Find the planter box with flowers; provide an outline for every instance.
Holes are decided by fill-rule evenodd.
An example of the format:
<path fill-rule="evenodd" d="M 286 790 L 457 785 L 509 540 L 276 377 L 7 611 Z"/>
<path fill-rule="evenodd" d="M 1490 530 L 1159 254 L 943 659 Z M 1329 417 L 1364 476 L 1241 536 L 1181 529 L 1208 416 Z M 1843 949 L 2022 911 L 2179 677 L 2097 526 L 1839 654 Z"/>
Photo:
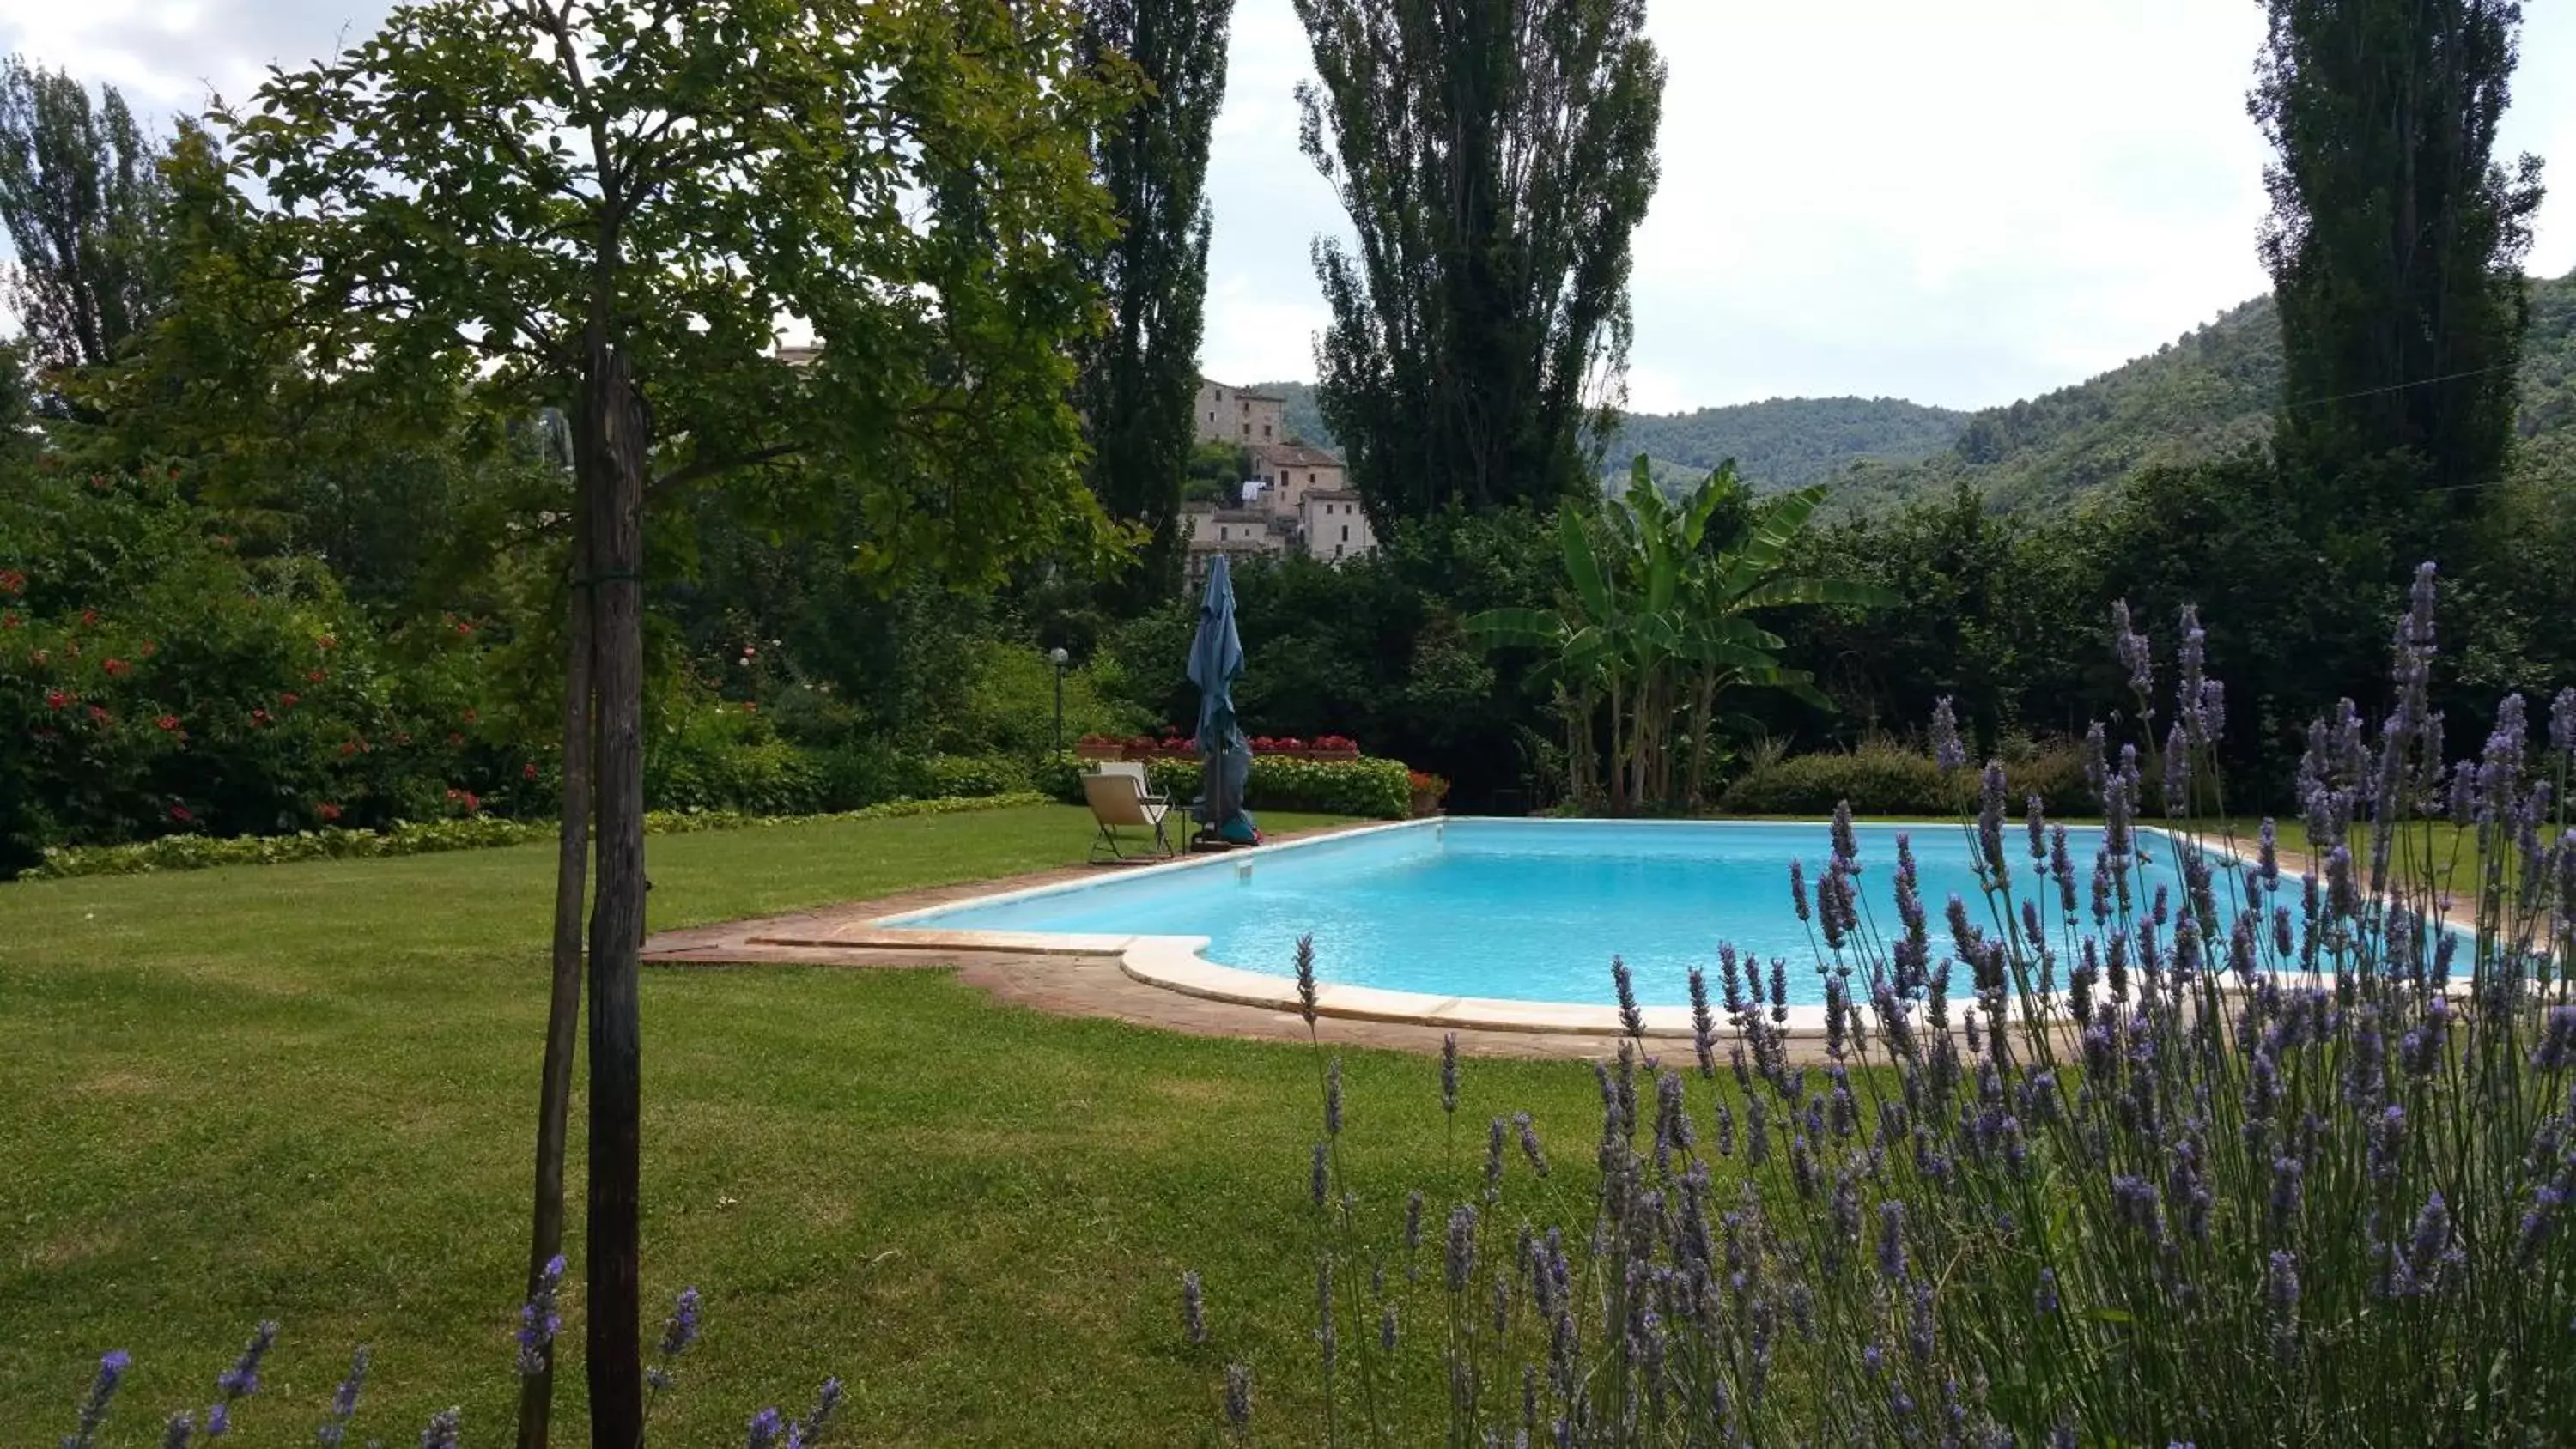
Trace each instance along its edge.
<path fill-rule="evenodd" d="M 1441 805 L 1449 788 L 1449 782 L 1438 775 L 1420 771 L 1408 771 L 1408 778 L 1411 800 L 1411 816 L 1421 818 L 1440 813 Z"/>
<path fill-rule="evenodd" d="M 1360 759 L 1360 750 L 1356 743 L 1347 737 L 1336 735 L 1323 735 L 1310 740 L 1297 737 L 1254 736 L 1249 742 L 1255 755 L 1272 755 L 1306 760 L 1347 762 Z"/>

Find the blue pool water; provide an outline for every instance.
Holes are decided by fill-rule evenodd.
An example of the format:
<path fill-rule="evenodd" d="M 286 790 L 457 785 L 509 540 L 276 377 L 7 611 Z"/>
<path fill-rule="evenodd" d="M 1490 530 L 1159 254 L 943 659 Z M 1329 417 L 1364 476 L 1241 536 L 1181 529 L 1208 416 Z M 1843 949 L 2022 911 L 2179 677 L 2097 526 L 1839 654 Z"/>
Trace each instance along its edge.
<path fill-rule="evenodd" d="M 1001 903 L 952 907 L 902 918 L 901 925 L 945 929 L 1207 936 L 1206 959 L 1244 969 L 1288 976 L 1298 935 L 1315 935 L 1319 975 L 1329 981 L 1443 995 L 1586 1003 L 1612 1001 L 1608 966 L 1614 953 L 1628 961 L 1645 1004 L 1685 1004 L 1689 967 L 1707 967 L 1716 992 L 1715 949 L 1722 940 L 1761 958 L 1788 957 L 1791 1001 L 1821 1001 L 1810 938 L 1792 910 L 1787 869 L 1794 856 L 1816 880 L 1830 848 L 1823 823 L 1651 823 L 1459 819 L 1220 857 L 1186 867 L 1122 876 Z M 1892 878 L 1897 834 L 1910 834 L 1935 935 L 1947 944 L 1941 916 L 1953 892 L 1979 905 L 1967 836 L 1954 824 L 1858 827 L 1865 913 L 1887 934 L 1896 931 Z M 2099 828 L 2069 828 L 2069 850 L 2086 881 L 2102 835 Z M 2018 887 L 2029 886 L 2023 833 L 2011 832 Z M 2170 880 L 2161 850 L 2147 884 Z"/>

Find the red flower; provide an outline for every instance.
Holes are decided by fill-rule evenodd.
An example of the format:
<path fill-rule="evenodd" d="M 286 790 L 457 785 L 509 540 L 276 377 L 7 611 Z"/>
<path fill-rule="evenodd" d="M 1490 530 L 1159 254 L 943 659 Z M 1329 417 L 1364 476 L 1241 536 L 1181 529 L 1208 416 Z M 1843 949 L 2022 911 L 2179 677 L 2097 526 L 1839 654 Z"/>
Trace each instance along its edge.
<path fill-rule="evenodd" d="M 96 627 L 99 621 L 99 617 L 95 609 L 85 609 L 80 616 L 80 622 L 85 627 Z"/>
<path fill-rule="evenodd" d="M 318 813 L 321 819 L 327 822 L 334 822 L 341 818 L 342 812 L 341 807 L 334 803 L 324 803 L 318 806 Z"/>
<path fill-rule="evenodd" d="M 539 773 L 535 763 L 531 762 L 523 765 L 523 778 L 529 781 L 534 781 L 538 779 Z"/>
<path fill-rule="evenodd" d="M 262 726 L 272 721 L 272 716 L 264 709 L 254 709 L 250 715 L 250 719 L 254 726 Z"/>
<path fill-rule="evenodd" d="M 27 575 L 21 571 L 12 569 L 0 571 L 0 593 L 18 595 L 23 593 L 28 582 Z"/>
<path fill-rule="evenodd" d="M 109 486 L 108 481 L 103 474 L 92 474 L 89 481 L 90 485 L 94 490 L 103 492 L 107 490 Z"/>
<path fill-rule="evenodd" d="M 470 621 L 458 620 L 455 624 L 455 632 L 460 635 L 469 635 L 474 631 L 474 626 Z"/>
<path fill-rule="evenodd" d="M 131 665 L 120 658 L 108 658 L 103 664 L 104 672 L 111 676 L 118 676 L 130 671 Z"/>
<path fill-rule="evenodd" d="M 300 701 L 300 696 L 292 692 L 285 692 L 280 694 L 279 701 L 282 709 L 290 709 L 296 706 Z"/>
<path fill-rule="evenodd" d="M 21 621 L 18 616 L 13 614 L 0 614 L 0 629 L 8 629 L 13 630 L 22 627 Z"/>
<path fill-rule="evenodd" d="M 342 758 L 348 758 L 358 752 L 362 747 L 360 742 L 354 739 L 345 741 L 339 746 L 339 753 Z"/>
<path fill-rule="evenodd" d="M 174 803 L 169 808 L 169 815 L 172 820 L 183 823 L 193 821 L 193 814 L 182 804 Z"/>
<path fill-rule="evenodd" d="M 453 787 L 448 787 L 445 792 L 446 798 L 450 801 L 458 801 L 461 797 L 461 792 L 457 789 Z"/>
<path fill-rule="evenodd" d="M 327 677 L 325 671 L 317 669 L 307 671 L 305 677 L 308 683 L 320 683 Z"/>
<path fill-rule="evenodd" d="M 93 722 L 103 724 L 109 720 L 109 712 L 103 707 L 93 704 L 88 707 L 89 715 Z"/>
<path fill-rule="evenodd" d="M 177 716 L 165 713 L 157 717 L 155 721 L 157 727 L 164 732 L 176 731 L 180 723 Z"/>
<path fill-rule="evenodd" d="M 465 743 L 464 736 L 458 732 L 451 732 L 448 736 L 448 743 L 451 748 L 461 747 Z"/>
<path fill-rule="evenodd" d="M 48 691 L 45 697 L 49 709 L 59 710 L 68 706 L 72 701 L 72 697 L 64 691 L 57 689 Z"/>
<path fill-rule="evenodd" d="M 462 799 L 463 808 L 469 814 L 479 811 L 480 801 L 478 796 L 472 792 L 468 791 L 463 794 Z"/>

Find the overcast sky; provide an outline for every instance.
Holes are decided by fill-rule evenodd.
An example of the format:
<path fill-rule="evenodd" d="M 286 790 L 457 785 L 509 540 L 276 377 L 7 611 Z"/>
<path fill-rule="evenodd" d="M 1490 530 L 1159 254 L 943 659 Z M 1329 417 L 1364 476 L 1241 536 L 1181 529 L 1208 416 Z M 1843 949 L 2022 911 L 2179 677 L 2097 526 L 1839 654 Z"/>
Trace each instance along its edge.
<path fill-rule="evenodd" d="M 1662 181 L 1637 242 L 1631 406 L 1661 411 L 1796 395 L 1889 395 L 1962 408 L 1999 403 L 2079 380 L 2144 352 L 2264 289 L 2254 250 L 2265 150 L 2243 108 L 2263 21 L 2251 0 L 1806 0 L 1651 0 L 1649 30 L 1671 67 L 1660 146 Z M 1215 224 L 1204 370 L 1231 382 L 1313 377 L 1312 339 L 1324 316 L 1307 253 L 1316 234 L 1346 229 L 1330 188 L 1297 153 L 1291 88 L 1311 67 L 1290 0 L 1237 0 L 1229 90 L 1210 168 Z M 303 62 L 381 19 L 381 0 L 0 0 L 0 46 L 119 85 L 146 109 L 195 109 L 209 88 L 240 99 L 270 61 Z M 2576 268 L 2576 5 L 2531 6 L 2504 146 L 2553 160 L 2531 268 L 2552 277 Z"/>

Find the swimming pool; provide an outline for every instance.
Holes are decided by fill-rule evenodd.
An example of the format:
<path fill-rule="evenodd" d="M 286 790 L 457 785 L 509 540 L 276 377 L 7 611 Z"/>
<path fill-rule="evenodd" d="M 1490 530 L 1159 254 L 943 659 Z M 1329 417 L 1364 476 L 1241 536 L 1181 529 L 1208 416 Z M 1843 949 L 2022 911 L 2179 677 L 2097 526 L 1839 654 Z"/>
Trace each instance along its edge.
<path fill-rule="evenodd" d="M 1276 978 L 1291 977 L 1298 935 L 1314 934 L 1319 978 L 1346 986 L 1444 999 L 1608 1005 L 1613 999 L 1608 966 L 1615 954 L 1630 965 L 1641 1002 L 1668 1007 L 1686 1004 L 1689 967 L 1708 968 L 1714 994 L 1720 941 L 1762 960 L 1785 956 L 1792 1003 L 1822 1001 L 1810 936 L 1792 908 L 1788 871 L 1793 858 L 1816 880 L 1831 848 L 1824 822 L 1612 822 L 1459 818 L 1416 822 L 1202 859 L 892 917 L 879 925 L 939 930 L 1162 940 L 1207 962 Z M 1858 826 L 1864 913 L 1894 933 L 1893 879 L 1897 836 L 1909 835 L 1934 928 L 1954 892 L 1982 911 L 1967 834 L 1955 823 Z M 2102 839 L 2099 827 L 2069 827 L 2069 849 L 2086 877 Z M 2140 899 L 2173 880 L 2166 851 L 2155 850 Z M 2017 870 L 2027 862 L 2018 824 L 2010 840 Z"/>

